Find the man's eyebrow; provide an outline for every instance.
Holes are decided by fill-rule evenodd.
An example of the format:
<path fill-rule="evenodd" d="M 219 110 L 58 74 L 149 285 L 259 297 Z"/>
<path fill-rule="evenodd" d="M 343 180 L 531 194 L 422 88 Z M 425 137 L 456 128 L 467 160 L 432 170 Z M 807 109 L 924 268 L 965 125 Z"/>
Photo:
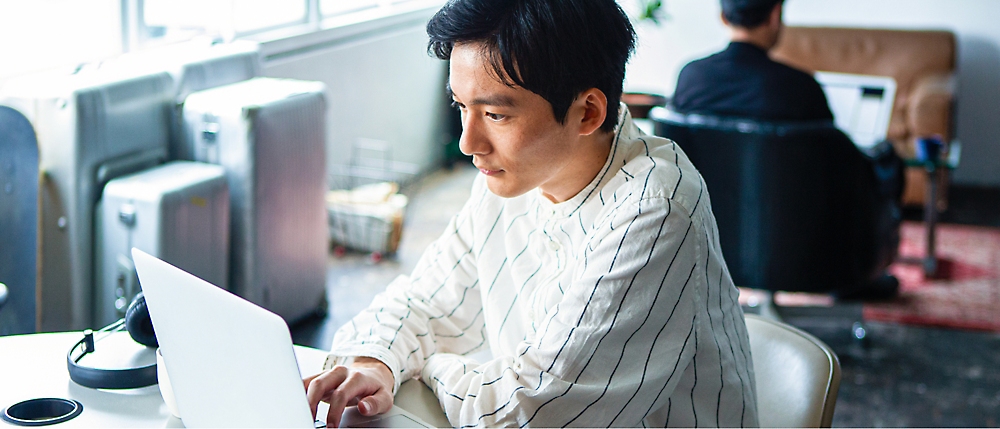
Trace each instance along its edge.
<path fill-rule="evenodd" d="M 488 96 L 476 98 L 467 103 L 462 103 L 468 105 L 481 105 L 501 107 L 515 107 L 516 103 L 512 97 L 504 95 L 490 95 Z M 455 98 L 453 93 L 451 93 L 453 99 Z"/>
<path fill-rule="evenodd" d="M 483 105 L 499 107 L 515 107 L 516 104 L 513 98 L 509 96 L 496 94 L 473 99 L 468 105 Z"/>
<path fill-rule="evenodd" d="M 484 105 L 502 107 L 515 107 L 516 105 L 514 98 L 506 95 L 497 94 L 476 98 L 468 103 L 463 103 L 469 105 Z M 454 92 L 451 90 L 450 82 L 446 84 L 446 92 L 452 99 L 456 99 Z"/>

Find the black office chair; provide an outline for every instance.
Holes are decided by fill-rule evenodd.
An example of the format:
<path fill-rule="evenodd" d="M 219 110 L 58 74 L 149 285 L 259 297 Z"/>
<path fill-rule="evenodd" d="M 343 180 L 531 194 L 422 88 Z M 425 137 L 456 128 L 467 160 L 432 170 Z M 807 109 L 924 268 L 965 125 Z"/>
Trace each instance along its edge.
<path fill-rule="evenodd" d="M 896 256 L 899 239 L 900 210 L 899 198 L 902 187 L 902 171 L 899 159 L 886 144 L 881 152 L 863 153 L 833 123 L 771 123 L 740 119 L 678 114 L 658 108 L 652 115 L 656 134 L 676 141 L 701 173 L 710 192 L 713 211 L 717 220 L 722 251 L 736 285 L 772 291 L 827 292 L 846 294 L 860 290 L 884 277 L 888 266 Z"/>

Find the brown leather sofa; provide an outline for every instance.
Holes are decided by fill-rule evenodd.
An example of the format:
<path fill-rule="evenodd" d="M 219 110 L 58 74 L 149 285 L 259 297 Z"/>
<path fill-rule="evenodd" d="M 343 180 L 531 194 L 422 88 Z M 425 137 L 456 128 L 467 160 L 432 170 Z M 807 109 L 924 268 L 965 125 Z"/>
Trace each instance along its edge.
<path fill-rule="evenodd" d="M 896 98 L 887 135 L 902 158 L 911 159 L 915 154 L 915 142 L 918 137 L 938 135 L 948 142 L 952 137 L 952 124 L 956 43 L 954 33 L 947 31 L 922 31 L 842 28 L 802 27 L 785 27 L 777 46 L 771 50 L 771 56 L 776 60 L 807 71 L 826 71 L 894 77 L 897 84 Z M 924 204 L 927 175 L 921 167 L 908 167 L 906 174 L 907 184 L 903 194 L 903 203 L 909 205 Z M 945 192 L 939 192 L 938 208 L 944 208 Z M 947 175 L 941 175 L 941 191 L 946 190 Z"/>

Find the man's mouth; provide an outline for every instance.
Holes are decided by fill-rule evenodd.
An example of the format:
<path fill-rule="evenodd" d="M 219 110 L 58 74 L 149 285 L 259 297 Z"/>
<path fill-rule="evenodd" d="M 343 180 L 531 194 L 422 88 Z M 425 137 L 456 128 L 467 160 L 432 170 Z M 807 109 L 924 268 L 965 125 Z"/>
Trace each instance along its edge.
<path fill-rule="evenodd" d="M 477 167 L 482 174 L 489 176 L 497 174 L 503 171 L 502 169 L 490 169 L 477 166 Z"/>

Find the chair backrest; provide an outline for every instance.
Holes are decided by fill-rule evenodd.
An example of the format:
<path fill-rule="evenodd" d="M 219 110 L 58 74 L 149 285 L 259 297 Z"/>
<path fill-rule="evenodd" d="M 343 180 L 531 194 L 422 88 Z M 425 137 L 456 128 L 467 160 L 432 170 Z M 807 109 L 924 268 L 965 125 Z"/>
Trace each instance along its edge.
<path fill-rule="evenodd" d="M 35 332 L 36 326 L 37 265 L 39 224 L 39 152 L 33 127 L 21 113 L 7 106 L 0 106 L 0 307 L 4 307 L 0 314 L 0 335 L 18 334 Z"/>
<path fill-rule="evenodd" d="M 892 192 L 880 189 L 874 161 L 856 148 L 848 137 L 830 123 L 769 123 L 694 115 L 653 115 L 657 134 L 676 141 L 703 176 L 711 196 L 712 208 L 718 222 L 720 243 L 732 277 L 737 285 L 772 290 L 829 292 L 860 284 L 878 277 L 894 258 L 898 239 L 898 203 L 893 203 Z"/>
<path fill-rule="evenodd" d="M 811 335 L 784 323 L 747 314 L 746 321 L 754 367 L 759 419 L 760 426 L 765 428 L 812 427 L 831 427 L 841 376 L 838 357 L 826 344 Z"/>

